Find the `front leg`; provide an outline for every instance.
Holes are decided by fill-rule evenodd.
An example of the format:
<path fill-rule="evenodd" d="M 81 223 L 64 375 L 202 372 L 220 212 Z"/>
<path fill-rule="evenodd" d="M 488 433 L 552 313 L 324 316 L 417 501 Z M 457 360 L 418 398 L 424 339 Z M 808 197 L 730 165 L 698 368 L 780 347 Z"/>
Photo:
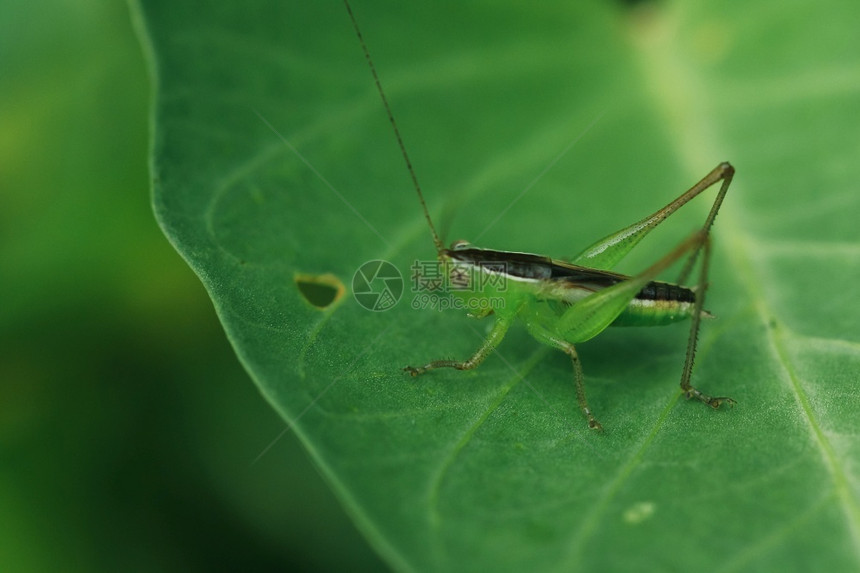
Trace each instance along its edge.
<path fill-rule="evenodd" d="M 486 340 L 470 358 L 464 361 L 446 360 L 436 360 L 420 367 L 407 366 L 403 370 L 415 377 L 434 369 L 441 368 L 454 368 L 458 370 L 469 370 L 477 367 L 498 345 L 503 339 L 513 320 L 513 316 L 497 316 L 496 321 Z"/>

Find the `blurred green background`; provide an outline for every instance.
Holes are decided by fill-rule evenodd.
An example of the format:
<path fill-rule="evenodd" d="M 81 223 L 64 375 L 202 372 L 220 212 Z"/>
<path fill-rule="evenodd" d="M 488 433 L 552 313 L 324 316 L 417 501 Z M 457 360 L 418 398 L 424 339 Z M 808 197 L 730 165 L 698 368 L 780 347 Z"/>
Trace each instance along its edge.
<path fill-rule="evenodd" d="M 125 2 L 104 0 L 5 0 L 0 6 L 0 364 L 0 563 L 3 571 L 183 571 L 225 569 L 281 570 L 382 569 L 383 565 L 362 540 L 291 434 L 284 435 L 256 464 L 254 460 L 285 427 L 238 364 L 199 281 L 166 241 L 151 214 L 147 165 L 149 82 Z"/>

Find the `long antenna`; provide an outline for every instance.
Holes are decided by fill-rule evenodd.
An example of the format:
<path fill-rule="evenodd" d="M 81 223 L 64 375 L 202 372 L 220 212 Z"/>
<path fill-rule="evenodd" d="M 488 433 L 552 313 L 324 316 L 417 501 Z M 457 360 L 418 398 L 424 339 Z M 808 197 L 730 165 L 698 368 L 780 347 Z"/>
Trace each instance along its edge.
<path fill-rule="evenodd" d="M 390 122 L 392 126 L 400 149 L 411 177 L 424 213 L 427 222 L 430 228 L 435 246 L 438 253 L 443 251 L 444 247 L 437 233 L 432 221 L 422 192 L 395 120 L 369 52 L 362 35 L 348 0 L 343 0 L 365 57 L 370 69 L 378 91 Z"/>

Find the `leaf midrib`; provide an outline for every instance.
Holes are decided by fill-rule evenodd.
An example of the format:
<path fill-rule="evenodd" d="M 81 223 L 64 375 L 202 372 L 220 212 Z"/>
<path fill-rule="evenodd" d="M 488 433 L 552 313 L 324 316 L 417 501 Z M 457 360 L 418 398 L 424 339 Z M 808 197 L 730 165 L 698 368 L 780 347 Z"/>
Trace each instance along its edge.
<path fill-rule="evenodd" d="M 667 33 L 664 37 L 639 38 L 638 46 L 643 48 L 644 56 L 639 61 L 645 81 L 655 102 L 654 106 L 667 121 L 670 141 L 674 141 L 683 164 L 693 174 L 701 172 L 703 168 L 722 160 L 718 150 L 731 148 L 715 138 L 721 131 L 710 123 L 714 116 L 707 104 L 707 92 L 703 89 L 696 89 L 704 83 L 694 80 L 701 76 L 695 67 L 687 64 L 683 57 L 687 52 L 674 33 L 680 20 L 680 11 L 667 14 L 662 31 Z M 826 436 L 805 392 L 786 343 L 786 336 L 797 336 L 779 321 L 775 328 L 765 328 L 766 336 L 776 360 L 783 368 L 783 376 L 794 394 L 828 470 L 855 541 L 853 545 L 860 562 L 860 501 L 852 494 L 848 477 L 832 445 Z M 743 198 L 733 196 L 731 200 L 737 207 L 727 209 L 719 216 L 723 235 L 732 243 L 728 256 L 749 295 L 760 322 L 766 326 L 776 314 L 767 303 L 767 299 L 761 287 L 762 279 L 746 252 L 753 252 L 755 240 L 742 231 L 735 214 L 744 211 L 737 206 Z M 673 98 L 671 104 L 656 95 L 662 82 L 668 82 L 673 86 Z M 690 117 L 698 118 L 696 122 L 682 121 Z"/>

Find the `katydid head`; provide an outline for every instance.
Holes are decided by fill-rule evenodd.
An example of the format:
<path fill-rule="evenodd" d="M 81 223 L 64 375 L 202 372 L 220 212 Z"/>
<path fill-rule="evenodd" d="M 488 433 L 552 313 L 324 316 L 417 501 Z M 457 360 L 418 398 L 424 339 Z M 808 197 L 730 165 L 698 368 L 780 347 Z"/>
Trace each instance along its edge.
<path fill-rule="evenodd" d="M 458 254 L 463 254 L 464 251 L 478 251 L 470 242 L 460 239 L 461 240 L 456 240 L 451 243 L 450 247 L 439 252 L 439 259 L 445 261 L 455 261 L 459 259 Z"/>

